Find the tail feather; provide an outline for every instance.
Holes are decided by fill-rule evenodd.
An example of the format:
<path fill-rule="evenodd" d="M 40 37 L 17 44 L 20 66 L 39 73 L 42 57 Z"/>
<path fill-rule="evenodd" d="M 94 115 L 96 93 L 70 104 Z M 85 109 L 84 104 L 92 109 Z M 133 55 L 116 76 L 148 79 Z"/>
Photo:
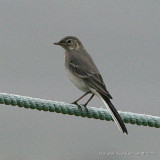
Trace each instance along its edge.
<path fill-rule="evenodd" d="M 107 96 L 100 94 L 100 97 L 103 102 L 108 109 L 112 117 L 117 125 L 118 128 L 124 133 L 128 134 L 128 132 L 124 123 L 119 114 L 114 106 L 111 102 L 109 98 Z"/>

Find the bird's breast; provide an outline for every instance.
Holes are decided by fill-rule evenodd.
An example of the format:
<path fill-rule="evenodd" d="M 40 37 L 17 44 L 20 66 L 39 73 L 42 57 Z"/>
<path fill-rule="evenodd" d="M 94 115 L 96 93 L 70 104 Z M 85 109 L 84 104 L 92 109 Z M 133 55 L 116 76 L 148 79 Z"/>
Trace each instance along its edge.
<path fill-rule="evenodd" d="M 89 91 L 89 89 L 84 80 L 76 75 L 71 71 L 70 72 L 69 68 L 66 68 L 66 71 L 69 78 L 74 85 L 82 91 L 85 92 Z"/>

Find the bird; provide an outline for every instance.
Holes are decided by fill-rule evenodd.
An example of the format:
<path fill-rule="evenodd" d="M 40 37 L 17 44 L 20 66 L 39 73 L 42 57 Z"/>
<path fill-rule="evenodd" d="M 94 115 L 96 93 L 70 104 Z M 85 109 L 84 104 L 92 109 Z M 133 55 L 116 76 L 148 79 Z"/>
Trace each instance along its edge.
<path fill-rule="evenodd" d="M 127 128 L 126 127 L 118 112 L 114 106 L 111 101 L 112 97 L 111 95 L 106 88 L 105 84 L 103 80 L 102 76 L 99 71 L 92 58 L 86 50 L 81 42 L 77 37 L 73 36 L 66 36 L 59 41 L 53 44 L 61 46 L 65 51 L 64 57 L 65 61 L 65 66 L 67 74 L 72 83 L 84 93 L 81 97 L 74 101 L 72 104 L 75 104 L 79 106 L 78 103 L 82 98 L 89 94 L 91 94 L 91 96 L 88 100 L 83 106 L 87 109 L 87 105 L 95 95 L 101 100 L 109 111 L 111 115 L 117 126 L 123 133 L 128 134 Z"/>

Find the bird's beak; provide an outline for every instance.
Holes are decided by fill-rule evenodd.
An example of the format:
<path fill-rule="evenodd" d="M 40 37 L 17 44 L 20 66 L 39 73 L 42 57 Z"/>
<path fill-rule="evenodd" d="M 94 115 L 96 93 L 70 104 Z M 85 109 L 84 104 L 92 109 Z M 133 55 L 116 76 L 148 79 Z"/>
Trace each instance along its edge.
<path fill-rule="evenodd" d="M 52 44 L 59 45 L 61 45 L 59 46 L 63 45 L 63 43 L 57 42 Z"/>

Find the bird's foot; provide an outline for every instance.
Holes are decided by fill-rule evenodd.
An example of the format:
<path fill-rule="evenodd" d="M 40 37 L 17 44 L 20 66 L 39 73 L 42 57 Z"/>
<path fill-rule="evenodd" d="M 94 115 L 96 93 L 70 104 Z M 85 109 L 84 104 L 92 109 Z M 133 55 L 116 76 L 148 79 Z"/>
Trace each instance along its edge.
<path fill-rule="evenodd" d="M 85 107 L 86 112 L 88 113 L 89 112 L 87 106 L 87 104 L 86 103 L 81 105 L 84 107 Z"/>
<path fill-rule="evenodd" d="M 77 101 L 75 101 L 70 104 L 74 104 L 77 105 L 78 104 Z"/>
<path fill-rule="evenodd" d="M 75 101 L 70 104 L 74 104 L 77 105 L 80 111 L 82 111 L 82 109 L 81 105 L 80 105 Z"/>

